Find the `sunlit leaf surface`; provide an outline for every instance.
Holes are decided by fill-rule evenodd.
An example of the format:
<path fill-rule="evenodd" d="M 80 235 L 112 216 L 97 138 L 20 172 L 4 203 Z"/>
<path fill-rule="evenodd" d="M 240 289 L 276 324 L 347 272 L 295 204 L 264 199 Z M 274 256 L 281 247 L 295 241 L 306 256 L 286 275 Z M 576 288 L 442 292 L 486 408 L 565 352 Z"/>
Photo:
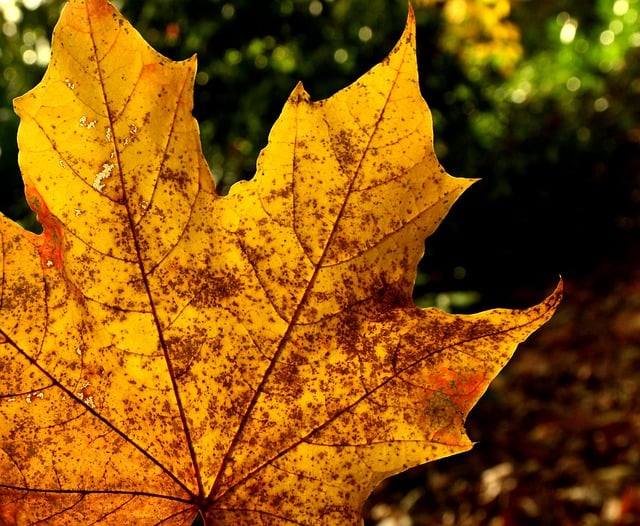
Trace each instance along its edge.
<path fill-rule="evenodd" d="M 463 430 L 463 419 L 520 342 L 553 315 L 560 291 L 526 311 L 493 310 L 469 317 L 415 308 L 410 295 L 425 241 L 471 181 L 448 176 L 434 157 L 430 113 L 418 89 L 412 12 L 401 39 L 389 56 L 355 83 L 326 100 L 313 103 L 301 84 L 294 89 L 259 159 L 255 178 L 235 185 L 227 197 L 218 197 L 200 150 L 197 124 L 191 114 L 195 59 L 175 63 L 154 52 L 110 4 L 99 0 L 73 1 L 66 6 L 55 31 L 51 64 L 41 84 L 15 102 L 21 121 L 18 140 L 27 196 L 45 231 L 38 237 L 1 218 L 0 364 L 0 524 L 189 525 L 199 511 L 209 525 L 357 525 L 364 499 L 381 479 L 418 464 L 468 449 L 472 445 Z"/>

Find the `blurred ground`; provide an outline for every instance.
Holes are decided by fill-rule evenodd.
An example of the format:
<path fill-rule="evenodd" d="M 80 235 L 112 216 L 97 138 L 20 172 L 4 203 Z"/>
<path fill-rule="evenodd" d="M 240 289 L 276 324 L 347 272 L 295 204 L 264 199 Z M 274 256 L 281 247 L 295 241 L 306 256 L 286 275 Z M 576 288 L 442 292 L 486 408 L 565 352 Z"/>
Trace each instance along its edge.
<path fill-rule="evenodd" d="M 512 361 L 493 384 L 467 420 L 467 433 L 477 444 L 473 451 L 429 464 L 385 481 L 371 497 L 365 509 L 366 526 L 471 525 L 507 526 L 516 525 L 640 525 L 640 297 L 640 250 L 629 250 L 622 258 L 604 259 L 595 272 L 585 277 L 565 281 L 565 298 L 552 321 L 520 347 Z"/>

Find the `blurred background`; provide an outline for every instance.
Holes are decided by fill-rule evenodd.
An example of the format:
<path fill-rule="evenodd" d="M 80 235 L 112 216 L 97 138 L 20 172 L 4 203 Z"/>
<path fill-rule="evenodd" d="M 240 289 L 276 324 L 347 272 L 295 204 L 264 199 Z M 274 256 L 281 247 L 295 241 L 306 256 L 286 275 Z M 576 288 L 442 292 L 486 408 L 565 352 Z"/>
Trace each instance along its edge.
<path fill-rule="evenodd" d="M 452 175 L 482 179 L 463 195 L 436 234 L 428 240 L 415 291 L 416 303 L 461 313 L 494 307 L 522 308 L 542 299 L 563 275 L 566 297 L 555 318 L 524 345 L 470 415 L 467 427 L 470 438 L 478 443 L 472 452 L 432 463 L 385 481 L 365 506 L 366 526 L 457 525 L 543 525 L 640 524 L 640 281 L 638 237 L 640 222 L 640 0 L 415 0 L 421 87 L 434 115 L 436 153 Z M 401 34 L 407 14 L 406 0 L 291 0 L 252 2 L 248 0 L 140 0 L 115 2 L 151 45 L 174 60 L 198 54 L 194 112 L 200 124 L 203 148 L 221 193 L 235 181 L 253 176 L 257 156 L 290 91 L 300 79 L 314 99 L 324 98 L 350 83 L 385 56 Z M 39 228 L 25 203 L 17 162 L 16 133 L 18 123 L 10 101 L 38 83 L 49 60 L 51 31 L 63 2 L 56 0 L 0 0 L 0 143 L 1 211 L 33 231 Z"/>

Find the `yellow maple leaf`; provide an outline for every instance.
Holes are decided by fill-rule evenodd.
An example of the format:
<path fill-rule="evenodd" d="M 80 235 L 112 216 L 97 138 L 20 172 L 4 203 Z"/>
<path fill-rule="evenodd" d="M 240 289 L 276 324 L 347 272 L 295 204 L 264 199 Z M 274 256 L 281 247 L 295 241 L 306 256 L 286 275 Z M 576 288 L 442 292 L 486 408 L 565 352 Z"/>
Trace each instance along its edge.
<path fill-rule="evenodd" d="M 227 197 L 218 196 L 200 149 L 197 125 L 191 114 L 195 59 L 175 63 L 154 52 L 110 4 L 100 0 L 71 0 L 55 29 L 51 63 L 40 85 L 14 102 L 21 121 L 19 132 L 20 163 L 30 204 L 44 227 L 43 235 L 33 235 L 1 216 L 0 364 L 0 524 L 189 525 L 199 512 L 210 525 L 357 525 L 363 502 L 376 484 L 393 473 L 472 447 L 463 427 L 465 416 L 513 352 L 517 344 L 552 316 L 561 291 L 525 311 L 496 310 L 465 317 L 414 307 L 411 292 L 423 244 L 470 181 L 446 175 L 433 154 L 430 113 L 418 89 L 412 12 L 399 43 L 385 60 L 352 85 L 324 101 L 313 102 L 300 84 L 295 88 L 272 131 L 253 180 L 236 184 Z"/>

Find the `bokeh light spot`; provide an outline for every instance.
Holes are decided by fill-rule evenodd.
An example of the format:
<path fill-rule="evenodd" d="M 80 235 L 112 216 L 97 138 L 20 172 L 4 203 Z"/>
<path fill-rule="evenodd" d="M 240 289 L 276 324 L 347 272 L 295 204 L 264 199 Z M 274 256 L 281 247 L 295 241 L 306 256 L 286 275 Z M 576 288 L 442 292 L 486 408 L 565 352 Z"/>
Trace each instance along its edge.
<path fill-rule="evenodd" d="M 373 33 L 372 29 L 368 26 L 362 26 L 359 30 L 358 35 L 359 39 L 363 42 L 367 42 L 368 41 L 372 38 L 373 34 Z"/>
<path fill-rule="evenodd" d="M 599 39 L 601 44 L 604 45 L 608 45 L 612 44 L 615 38 L 615 36 L 614 32 L 609 29 L 604 31 L 600 34 L 600 35 Z"/>
<path fill-rule="evenodd" d="M 575 38 L 578 26 L 577 21 L 569 17 L 564 23 L 561 29 L 560 34 L 560 41 L 564 44 L 568 44 L 572 42 Z"/>
<path fill-rule="evenodd" d="M 578 91 L 579 90 L 581 86 L 581 82 L 579 78 L 574 76 L 571 76 L 566 82 L 566 87 L 569 91 L 574 92 Z"/>
<path fill-rule="evenodd" d="M 310 2 L 309 7 L 309 11 L 312 16 L 318 16 L 322 13 L 323 9 L 323 3 L 318 0 L 314 0 Z"/>
<path fill-rule="evenodd" d="M 336 63 L 340 64 L 344 64 L 348 59 L 348 52 L 343 48 L 338 48 L 334 53 L 334 59 Z"/>
<path fill-rule="evenodd" d="M 599 98 L 595 100 L 593 105 L 596 112 L 602 112 L 608 109 L 609 105 L 609 101 L 604 97 L 599 97 Z"/>

